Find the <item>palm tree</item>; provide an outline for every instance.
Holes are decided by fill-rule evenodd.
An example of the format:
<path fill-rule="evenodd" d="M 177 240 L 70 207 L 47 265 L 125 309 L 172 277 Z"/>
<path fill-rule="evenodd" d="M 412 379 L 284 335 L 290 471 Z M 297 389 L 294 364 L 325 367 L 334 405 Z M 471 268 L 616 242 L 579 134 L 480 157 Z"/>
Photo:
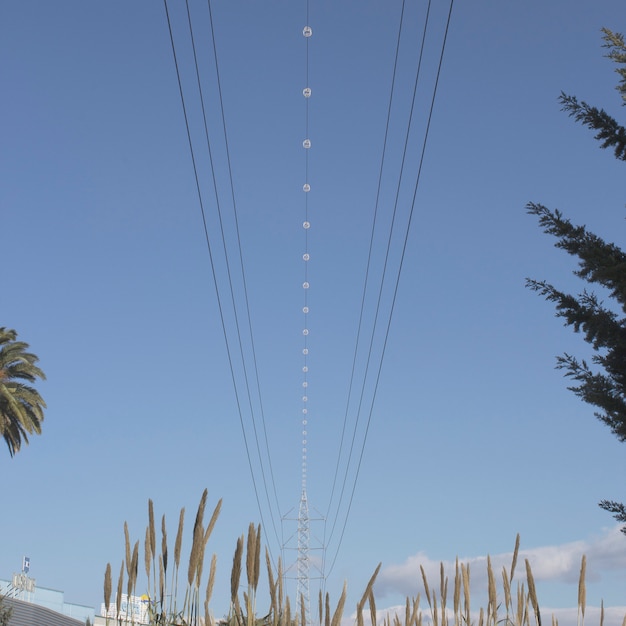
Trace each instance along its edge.
<path fill-rule="evenodd" d="M 28 344 L 17 340 L 17 331 L 0 327 L 0 434 L 7 444 L 11 456 L 20 449 L 22 441 L 28 443 L 28 434 L 40 434 L 42 422 L 44 418 L 43 409 L 47 406 L 38 391 L 23 382 L 34 383 L 37 378 L 46 379 L 43 372 L 36 364 L 39 357 L 27 351 Z"/>

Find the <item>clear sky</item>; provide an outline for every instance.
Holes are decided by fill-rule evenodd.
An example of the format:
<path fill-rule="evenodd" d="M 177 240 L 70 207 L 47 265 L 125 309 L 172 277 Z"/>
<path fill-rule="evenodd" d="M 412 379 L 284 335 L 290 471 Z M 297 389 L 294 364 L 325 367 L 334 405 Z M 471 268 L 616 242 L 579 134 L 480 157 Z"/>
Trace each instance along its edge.
<path fill-rule="evenodd" d="M 12 458 L 0 452 L 2 491 L 0 578 L 8 578 L 28 555 L 37 584 L 65 591 L 66 601 L 100 607 L 104 566 L 120 567 L 125 520 L 134 538 L 143 539 L 150 497 L 174 536 L 179 507 L 186 506 L 190 521 L 203 488 L 209 489 L 209 505 L 223 497 L 223 511 L 208 549 L 219 555 L 214 610 L 219 618 L 228 608 L 230 565 L 237 536 L 262 518 L 273 555 L 296 528 L 291 521 L 300 500 L 304 217 L 306 44 L 301 31 L 307 23 L 305 0 L 212 0 L 215 37 L 254 348 L 249 338 L 206 1 L 190 1 L 218 190 L 252 401 L 248 402 L 239 350 L 182 0 L 169 0 L 171 17 L 215 267 L 213 280 L 163 3 L 157 0 L 78 1 L 4 0 L 0 5 L 0 77 L 2 85 L 0 188 L 3 278 L 0 324 L 16 330 L 38 356 L 48 380 L 38 385 L 48 405 L 43 434 Z M 420 591 L 418 569 L 461 558 L 474 561 L 477 586 L 484 556 L 507 560 L 518 533 L 535 569 L 539 598 L 544 607 L 573 608 L 581 553 L 588 554 L 589 605 L 625 606 L 626 540 L 596 503 L 603 498 L 625 500 L 625 449 L 572 393 L 554 365 L 556 354 L 589 355 L 585 342 L 555 319 L 552 307 L 524 287 L 525 277 L 544 278 L 567 290 L 583 290 L 570 273 L 576 263 L 555 248 L 524 209 L 528 201 L 542 202 L 617 244 L 624 242 L 624 166 L 598 147 L 591 134 L 559 110 L 558 95 L 564 90 L 623 119 L 613 64 L 603 57 L 600 27 L 626 32 L 624 0 L 455 3 L 388 340 L 377 388 L 375 382 L 416 177 L 449 3 L 433 2 L 380 311 L 361 412 L 356 409 L 366 364 L 367 340 L 357 352 L 352 398 L 348 395 L 379 176 L 401 5 L 400 0 L 310 0 L 309 81 L 309 277 L 307 470 L 309 505 L 329 522 L 312 522 L 312 544 L 327 537 L 327 589 L 336 600 L 344 578 L 349 582 L 348 615 L 378 562 L 384 563 L 376 590 L 379 609 Z M 371 333 L 425 17 L 425 3 L 407 0 L 370 269 L 371 287 L 364 300 L 362 341 Z M 328 504 L 339 457 L 339 486 L 353 431 L 354 449 L 338 511 Z M 271 506 L 266 501 L 251 416 L 255 417 Z M 339 542 L 361 449 L 363 456 L 345 532 Z M 215 282 L 223 305 L 225 327 L 220 321 Z M 273 486 L 269 478 L 265 434 L 272 461 Z M 251 478 L 250 463 L 257 483 L 260 511 Z M 224 336 L 231 346 L 232 377 Z M 255 393 L 258 374 L 263 411 Z M 242 425 L 251 449 L 247 460 Z"/>

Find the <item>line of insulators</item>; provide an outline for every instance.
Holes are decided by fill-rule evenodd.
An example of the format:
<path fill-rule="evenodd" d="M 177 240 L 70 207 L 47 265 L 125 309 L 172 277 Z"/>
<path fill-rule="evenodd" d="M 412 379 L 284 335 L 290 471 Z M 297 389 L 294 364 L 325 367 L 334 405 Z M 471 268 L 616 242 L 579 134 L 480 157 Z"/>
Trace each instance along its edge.
<path fill-rule="evenodd" d="M 304 296 L 304 304 L 302 310 L 304 317 L 303 337 L 304 343 L 302 352 L 303 356 L 302 406 L 302 490 L 306 491 L 307 467 L 307 434 L 308 412 L 308 356 L 309 352 L 308 343 L 308 316 L 309 312 L 308 299 L 308 290 L 310 286 L 308 278 L 308 264 L 310 257 L 308 243 L 308 233 L 310 228 L 308 200 L 311 188 L 308 177 L 309 153 L 311 146 L 309 135 L 309 100 L 312 94 L 309 84 L 309 73 L 308 52 L 309 39 L 312 35 L 312 29 L 307 24 L 302 31 L 306 42 L 306 85 L 302 92 L 305 99 L 305 138 L 302 143 L 305 153 L 305 181 L 303 187 L 305 195 L 305 213 L 303 225 L 304 233 L 304 252 L 302 258 L 304 262 L 304 281 L 302 285 Z"/>

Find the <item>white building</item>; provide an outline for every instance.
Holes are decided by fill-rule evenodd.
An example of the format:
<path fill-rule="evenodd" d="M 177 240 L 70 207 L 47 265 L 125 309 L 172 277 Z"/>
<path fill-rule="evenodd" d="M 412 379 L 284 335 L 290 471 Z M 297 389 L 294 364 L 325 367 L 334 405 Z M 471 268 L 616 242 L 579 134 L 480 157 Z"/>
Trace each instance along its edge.
<path fill-rule="evenodd" d="M 93 607 L 64 602 L 64 592 L 35 585 L 35 580 L 22 573 L 14 575 L 11 581 L 0 579 L 0 593 L 4 598 L 4 603 L 13 608 L 13 615 L 11 619 L 11 626 L 78 626 L 84 626 L 88 618 L 93 625 L 95 611 Z"/>

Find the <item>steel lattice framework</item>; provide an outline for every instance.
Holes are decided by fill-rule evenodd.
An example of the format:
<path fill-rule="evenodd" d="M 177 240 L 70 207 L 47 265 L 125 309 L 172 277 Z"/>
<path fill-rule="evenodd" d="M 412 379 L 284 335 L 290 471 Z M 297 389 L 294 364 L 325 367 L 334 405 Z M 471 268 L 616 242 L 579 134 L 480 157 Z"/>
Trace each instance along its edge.
<path fill-rule="evenodd" d="M 299 603 L 304 607 L 305 623 L 310 625 L 310 591 L 309 587 L 310 573 L 310 563 L 309 558 L 310 538 L 309 513 L 306 489 L 303 488 L 299 507 L 297 537 L 298 543 L 297 570 L 297 598 Z"/>

